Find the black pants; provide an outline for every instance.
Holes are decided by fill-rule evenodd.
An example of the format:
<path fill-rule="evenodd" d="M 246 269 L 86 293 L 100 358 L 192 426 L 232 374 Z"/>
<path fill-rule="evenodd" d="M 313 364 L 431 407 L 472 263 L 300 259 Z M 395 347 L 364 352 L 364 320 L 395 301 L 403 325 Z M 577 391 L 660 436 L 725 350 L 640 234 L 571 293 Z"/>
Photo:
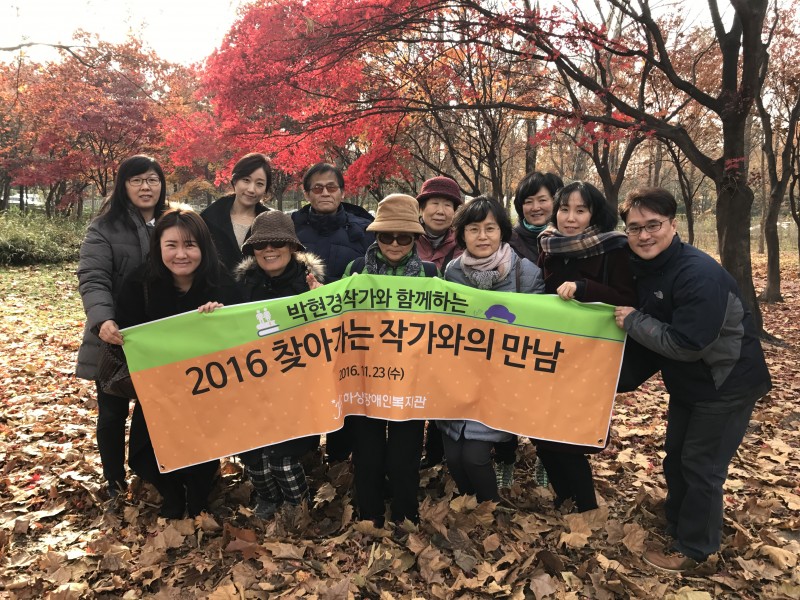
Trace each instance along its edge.
<path fill-rule="evenodd" d="M 537 442 L 537 455 L 545 467 L 550 482 L 556 495 L 556 502 L 559 506 L 565 500 L 572 499 L 580 512 L 596 509 L 597 505 L 592 470 L 587 456 L 581 452 L 580 447 L 550 442 Z"/>
<path fill-rule="evenodd" d="M 683 402 L 670 398 L 665 446 L 666 455 L 663 465 L 668 491 L 665 509 L 669 529 L 676 539 L 675 548 L 685 555 L 696 560 L 702 560 L 720 548 L 723 514 L 723 487 L 731 460 L 744 437 L 755 402 L 747 402 L 725 413 L 700 403 Z"/>
<path fill-rule="evenodd" d="M 429 465 L 440 464 L 444 455 L 444 450 L 443 446 L 442 435 L 439 431 L 435 420 L 427 421 L 427 430 L 425 440 L 425 455 Z"/>
<path fill-rule="evenodd" d="M 96 433 L 97 443 L 105 479 L 111 485 L 124 485 L 125 479 L 125 450 L 126 446 L 125 433 L 126 422 L 129 414 L 130 400 L 109 394 L 101 390 L 99 383 L 95 381 L 97 392 L 98 415 Z"/>
<path fill-rule="evenodd" d="M 409 421 L 395 422 L 361 416 L 351 416 L 353 436 L 353 463 L 360 518 L 383 523 L 385 508 L 384 498 L 385 483 L 388 476 L 391 495 L 391 519 L 396 522 L 407 519 L 418 522 L 419 463 L 421 458 L 424 432 L 424 421 Z"/>
<path fill-rule="evenodd" d="M 131 425 L 131 446 L 129 458 L 129 466 L 138 476 L 154 485 L 163 497 L 162 514 L 180 519 L 186 510 L 190 516 L 195 516 L 208 508 L 208 499 L 213 487 L 215 475 L 219 469 L 220 461 L 215 460 L 166 473 L 160 473 L 141 407 L 137 401 L 134 410 Z"/>
<path fill-rule="evenodd" d="M 328 462 L 337 461 L 344 461 L 348 459 L 353 449 L 353 432 L 352 417 L 345 417 L 343 425 L 341 429 L 326 434 L 326 445 L 325 449 L 326 459 Z"/>
<path fill-rule="evenodd" d="M 516 451 L 518 447 L 518 436 L 514 436 L 509 441 L 499 442 L 494 443 L 494 459 L 495 463 L 513 464 L 516 463 Z"/>
<path fill-rule="evenodd" d="M 492 458 L 493 442 L 466 439 L 463 436 L 456 442 L 446 434 L 442 434 L 447 467 L 461 494 L 476 495 L 478 502 L 491 500 L 496 501 L 500 500 Z"/>

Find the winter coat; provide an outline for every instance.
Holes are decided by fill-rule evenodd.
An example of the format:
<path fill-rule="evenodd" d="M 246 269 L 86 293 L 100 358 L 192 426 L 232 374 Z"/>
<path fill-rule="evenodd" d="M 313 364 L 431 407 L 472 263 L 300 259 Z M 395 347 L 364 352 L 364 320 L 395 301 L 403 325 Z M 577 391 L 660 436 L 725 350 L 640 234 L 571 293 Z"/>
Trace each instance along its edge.
<path fill-rule="evenodd" d="M 648 362 L 650 367 L 639 374 L 640 382 L 659 369 L 670 396 L 681 401 L 704 405 L 707 410 L 727 411 L 742 404 L 755 401 L 771 389 L 771 381 L 759 340 L 757 329 L 732 276 L 708 255 L 682 242 L 676 234 L 669 248 L 650 261 L 632 257 L 631 262 L 637 285 L 638 309 L 627 316 L 623 325 L 629 336 L 623 370 L 632 368 L 629 358 L 634 356 L 636 367 Z"/>
<path fill-rule="evenodd" d="M 318 256 L 310 253 L 296 252 L 282 274 L 272 278 L 259 267 L 255 257 L 247 257 L 236 267 L 234 274 L 243 303 L 298 295 L 310 290 L 305 276 L 310 273 L 319 281 L 324 280 L 325 266 Z M 264 450 L 268 450 L 270 455 L 276 457 L 299 457 L 319 446 L 319 434 L 286 441 L 243 453 L 242 460 L 247 464 L 249 457 L 261 456 Z"/>
<path fill-rule="evenodd" d="M 463 253 L 463 249 L 457 244 L 455 233 L 451 228 L 447 233 L 443 241 L 438 247 L 434 249 L 429 239 L 424 235 L 420 235 L 417 240 L 416 246 L 419 257 L 424 261 L 433 262 L 441 273 L 449 262 Z"/>
<path fill-rule="evenodd" d="M 185 293 L 178 292 L 171 281 L 162 281 L 150 282 L 146 280 L 147 265 L 143 264 L 128 276 L 123 283 L 117 298 L 116 307 L 117 323 L 121 329 L 191 311 L 210 301 L 216 301 L 226 305 L 235 304 L 240 301 L 240 297 L 232 279 L 223 270 L 223 280 L 219 286 L 210 287 L 197 282 Z M 132 420 L 129 445 L 129 459 L 150 445 L 150 437 L 145 423 L 135 427 Z"/>
<path fill-rule="evenodd" d="M 249 256 L 239 263 L 233 273 L 243 302 L 266 300 L 297 295 L 310 290 L 305 276 L 311 272 L 318 281 L 322 281 L 325 275 L 325 265 L 319 257 L 309 252 L 296 252 L 282 274 L 272 278 L 264 272 L 258 265 L 255 257 Z"/>
<path fill-rule="evenodd" d="M 518 223 L 512 231 L 512 236 L 509 243 L 516 253 L 520 256 L 527 259 L 533 263 L 537 263 L 541 252 L 541 247 L 538 239 L 539 233 L 529 231 L 522 223 Z"/>
<path fill-rule="evenodd" d="M 636 301 L 636 288 L 630 264 L 628 247 L 624 247 L 611 250 L 601 255 L 582 258 L 574 258 L 551 254 L 541 254 L 539 265 L 544 271 L 545 293 L 554 294 L 562 283 L 570 281 L 577 284 L 575 299 L 581 302 L 600 302 L 617 306 L 633 306 Z"/>
<path fill-rule="evenodd" d="M 220 260 L 227 270 L 232 273 L 235 268 L 244 258 L 234 232 L 230 214 L 235 198 L 235 193 L 219 198 L 201 212 L 201 216 L 210 230 Z M 271 209 L 259 202 L 255 207 L 256 216 Z"/>
<path fill-rule="evenodd" d="M 322 214 L 312 210 L 310 204 L 291 214 L 298 237 L 308 251 L 320 257 L 326 266 L 326 283 L 339 280 L 348 264 L 353 260 L 364 255 L 371 244 L 375 241 L 374 234 L 365 230 L 374 219 L 370 213 L 358 206 L 343 201 L 336 212 L 332 214 Z"/>
<path fill-rule="evenodd" d="M 544 284 L 540 269 L 533 263 L 512 253 L 512 260 L 511 269 L 507 277 L 494 286 L 491 291 L 499 291 L 529 293 L 544 293 Z M 437 427 L 452 439 L 457 441 L 463 435 L 467 439 L 491 442 L 502 442 L 512 439 L 513 435 L 507 432 L 493 429 L 479 422 L 470 420 L 436 420 Z M 450 262 L 445 271 L 444 278 L 446 280 L 474 287 L 464 273 L 461 263 L 463 256 Z M 520 266 L 520 284 L 518 289 L 515 275 L 518 262 Z M 485 401 L 491 402 L 492 398 Z"/>
<path fill-rule="evenodd" d="M 617 306 L 629 306 L 636 302 L 635 282 L 631 271 L 628 246 L 613 249 L 601 255 L 582 258 L 567 257 L 553 254 L 540 254 L 539 264 L 543 269 L 546 293 L 555 294 L 562 283 L 569 281 L 576 282 L 577 286 L 575 299 L 582 302 L 601 302 Z M 538 447 L 578 454 L 602 452 L 601 448 L 537 440 Z"/>
<path fill-rule="evenodd" d="M 86 379 L 94 380 L 101 349 L 101 341 L 95 333 L 106 320 L 117 320 L 114 305 L 114 300 L 120 289 L 125 278 L 145 261 L 149 251 L 151 227 L 146 225 L 139 211 L 131 206 L 128 213 L 133 225 L 123 219 L 111 219 L 107 214 L 95 218 L 90 224 L 80 250 L 80 259 L 77 272 L 80 292 L 86 316 L 83 340 L 78 353 L 76 376 Z"/>

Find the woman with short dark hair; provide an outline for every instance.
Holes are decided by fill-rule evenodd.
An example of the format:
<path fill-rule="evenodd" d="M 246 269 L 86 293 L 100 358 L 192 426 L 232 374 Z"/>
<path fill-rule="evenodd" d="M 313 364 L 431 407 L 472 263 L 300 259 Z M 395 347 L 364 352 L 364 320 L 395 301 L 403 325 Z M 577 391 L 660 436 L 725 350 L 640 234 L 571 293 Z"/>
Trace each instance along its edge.
<path fill-rule="evenodd" d="M 563 187 L 564 183 L 560 177 L 553 173 L 545 173 L 536 171 L 528 174 L 518 183 L 514 199 L 514 206 L 518 216 L 518 222 L 514 228 L 510 244 L 519 255 L 533 262 L 537 261 L 541 250 L 537 238 L 546 227 L 552 215 L 554 198 L 559 189 Z"/>
<path fill-rule="evenodd" d="M 495 199 L 480 195 L 458 209 L 453 224 L 458 242 L 465 249 L 463 254 L 449 263 L 445 271 L 445 279 L 480 289 L 522 293 L 543 293 L 544 285 L 540 270 L 535 264 L 517 255 L 508 244 L 512 230 L 511 222 L 501 204 Z M 479 502 L 500 500 L 497 478 L 492 462 L 492 449 L 496 443 L 512 441 L 514 437 L 511 433 L 496 430 L 476 421 L 466 420 L 439 420 L 436 425 L 442 432 L 447 466 L 461 494 L 475 494 Z"/>

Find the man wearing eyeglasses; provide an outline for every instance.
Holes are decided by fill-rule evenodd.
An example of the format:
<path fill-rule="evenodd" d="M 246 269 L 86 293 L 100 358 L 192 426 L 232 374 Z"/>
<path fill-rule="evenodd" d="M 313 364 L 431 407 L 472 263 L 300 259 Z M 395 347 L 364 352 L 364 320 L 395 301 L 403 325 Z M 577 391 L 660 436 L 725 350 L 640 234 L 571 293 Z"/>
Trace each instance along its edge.
<path fill-rule="evenodd" d="M 729 464 L 743 438 L 756 401 L 771 389 L 771 381 L 754 322 L 731 275 L 707 254 L 679 240 L 676 222 L 677 203 L 671 193 L 659 187 L 632 191 L 618 209 L 626 225 L 632 268 L 637 281 L 638 308 L 616 307 L 616 323 L 628 333 L 619 391 L 629 391 L 660 370 L 669 398 L 663 466 L 668 492 L 664 507 L 667 524 L 666 534 L 672 540 L 664 549 L 648 549 L 642 558 L 653 566 L 673 573 L 691 570 L 720 548 L 723 513 L 723 488 Z"/>
<path fill-rule="evenodd" d="M 344 194 L 344 178 L 341 170 L 336 166 L 326 163 L 317 163 L 310 167 L 305 174 L 303 180 L 304 197 L 310 203 L 301 209 L 291 214 L 298 237 L 308 250 L 323 259 L 326 267 L 326 283 L 340 279 L 346 267 L 352 260 L 365 255 L 367 249 L 374 241 L 374 234 L 365 230 L 373 220 L 372 215 L 360 206 L 342 201 Z"/>
<path fill-rule="evenodd" d="M 367 250 L 375 240 L 374 234 L 366 231 L 368 225 L 374 220 L 371 214 L 359 206 L 342 201 L 344 194 L 344 179 L 342 171 L 336 166 L 326 163 L 318 163 L 311 166 L 304 175 L 303 182 L 304 197 L 310 203 L 291 215 L 299 239 L 308 251 L 323 259 L 325 266 L 325 284 L 339 280 L 350 262 L 365 255 Z M 349 419 L 345 419 L 344 427 L 326 436 L 326 460 L 330 463 L 348 460 L 352 446 L 352 427 Z"/>

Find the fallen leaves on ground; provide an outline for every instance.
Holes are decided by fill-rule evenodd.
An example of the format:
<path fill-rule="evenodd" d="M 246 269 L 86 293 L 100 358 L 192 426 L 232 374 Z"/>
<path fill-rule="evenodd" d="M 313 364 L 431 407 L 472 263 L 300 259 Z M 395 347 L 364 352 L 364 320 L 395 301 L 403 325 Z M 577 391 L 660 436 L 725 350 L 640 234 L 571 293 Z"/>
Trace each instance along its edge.
<path fill-rule="evenodd" d="M 193 520 L 168 521 L 157 517 L 158 494 L 148 485 L 134 480 L 128 494 L 113 504 L 104 496 L 94 434 L 96 405 L 93 384 L 72 376 L 83 320 L 73 265 L 0 270 L 3 303 L 0 312 L 0 560 L 0 598 L 241 599 L 291 597 L 327 600 L 358 598 L 515 598 L 657 598 L 690 600 L 708 598 L 800 598 L 797 558 L 800 546 L 799 357 L 800 308 L 796 258 L 786 255 L 783 277 L 784 303 L 762 306 L 766 328 L 786 342 L 782 345 L 764 345 L 776 387 L 754 411 L 747 436 L 732 465 L 726 486 L 723 548 L 696 572 L 682 576 L 656 572 L 641 560 L 642 551 L 662 541 L 665 488 L 661 467 L 666 397 L 662 382 L 652 379 L 637 392 L 618 396 L 610 446 L 592 459 L 601 507 L 583 515 L 554 510 L 551 491 L 534 485 L 532 445 L 523 443 L 513 485 L 506 493 L 508 507 L 476 503 L 474 498 L 454 497 L 452 480 L 439 468 L 422 471 L 421 523 L 378 529 L 353 519 L 352 474 L 346 464 L 328 468 L 312 456 L 308 466 L 315 496 L 310 506 L 281 512 L 272 521 L 260 521 L 248 507 L 250 489 L 237 462 L 225 461 L 210 513 Z M 764 259 L 754 256 L 756 277 L 764 278 Z"/>

